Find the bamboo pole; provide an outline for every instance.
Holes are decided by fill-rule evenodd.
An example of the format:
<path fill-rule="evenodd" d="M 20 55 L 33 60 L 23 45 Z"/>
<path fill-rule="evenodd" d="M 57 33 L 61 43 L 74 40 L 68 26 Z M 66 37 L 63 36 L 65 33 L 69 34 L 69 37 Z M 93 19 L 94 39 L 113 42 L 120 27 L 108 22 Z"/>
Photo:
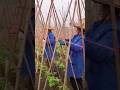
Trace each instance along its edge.
<path fill-rule="evenodd" d="M 79 17 L 81 29 L 82 35 L 82 41 L 83 49 L 83 53 L 84 65 L 84 71 L 83 78 L 83 82 L 85 82 L 85 47 L 84 36 L 83 32 L 82 19 L 81 13 L 80 4 L 79 0 L 78 0 L 78 4 L 80 19 Z M 84 87 L 83 85 L 84 89 L 86 88 Z"/>
<path fill-rule="evenodd" d="M 43 5 L 43 0 L 41 2 L 39 6 L 39 2 L 38 0 L 37 1 L 38 7 L 39 7 L 39 11 L 41 11 L 42 3 Z M 36 17 L 37 17 L 39 13 L 36 13 Z M 35 20 L 36 20 L 36 19 L 35 18 Z"/>
<path fill-rule="evenodd" d="M 74 23 L 75 12 L 77 4 L 77 1 L 75 0 L 75 2 L 74 6 L 75 4 L 74 8 L 72 20 Z"/>
<path fill-rule="evenodd" d="M 46 26 L 48 23 L 48 22 L 50 15 L 51 11 L 53 7 L 54 0 L 52 0 L 51 3 L 49 10 L 46 21 Z"/>
<path fill-rule="evenodd" d="M 4 87 L 4 90 L 7 90 L 8 88 L 7 87 L 8 86 L 8 74 L 9 74 L 9 66 L 10 66 L 10 63 L 7 57 L 6 62 L 5 62 L 5 87 Z M 6 11 L 6 14 L 7 14 L 7 10 L 8 10 L 8 3 L 6 7 L 7 7 L 5 11 Z M 2 2 L 3 5 L 4 3 Z M 9 39 L 9 37 L 7 39 Z M 12 51 L 10 50 L 12 52 Z M 7 19 L 6 19 L 7 20 Z M 7 22 L 7 21 L 6 21 Z M 8 25 L 8 24 L 7 24 Z M 7 26 L 8 27 L 8 26 Z"/>
<path fill-rule="evenodd" d="M 8 14 L 8 15 L 10 14 L 13 13 L 13 12 L 11 12 L 10 13 L 8 11 L 9 10 L 9 7 L 12 10 L 14 9 L 14 14 L 15 14 L 15 16 L 14 15 L 13 22 L 14 22 L 14 26 L 15 26 L 15 24 L 17 24 L 17 28 L 14 28 L 14 29 L 16 29 L 17 33 L 16 33 L 16 36 L 12 47 L 9 48 L 12 48 L 10 51 L 13 55 L 15 52 L 14 52 L 16 48 L 17 39 L 18 39 L 18 32 L 19 32 L 19 28 L 18 28 L 19 26 L 18 26 L 22 22 L 20 21 L 21 19 L 20 19 L 21 17 L 20 16 L 22 16 L 22 15 L 18 15 L 18 13 L 16 12 L 17 10 L 19 11 L 18 9 L 20 8 L 17 2 L 16 5 L 13 6 L 9 6 L 9 0 L 6 0 L 6 2 L 7 3 L 6 6 L 5 6 L 6 8 L 5 8 L 6 10 L 5 11 L 6 11 L 6 16 Z M 5 69 L 6 84 L 5 84 L 5 90 L 7 89 L 8 75 L 9 73 L 8 72 L 9 71 L 9 67 L 11 63 L 9 62 L 9 60 L 6 60 L 6 69 Z M 12 25 L 13 23 L 9 23 L 9 25 L 8 25 L 8 22 L 11 21 L 11 18 L 9 18 L 9 16 L 7 17 L 7 19 L 6 19 L 7 21 L 6 20 L 7 24 L 4 25 L 8 25 L 7 27 L 9 27 L 9 25 Z M 16 19 L 18 19 L 18 21 L 17 22 L 15 22 Z M 15 8 L 12 8 L 15 7 Z M 13 47 L 14 47 L 14 50 Z M 9 40 L 9 38 L 8 39 Z M 22 7 L 21 7 L 22 8 Z M 13 27 L 13 26 L 12 26 Z M 13 29 L 13 28 L 12 28 Z M 8 29 L 9 30 L 9 29 Z"/>
<path fill-rule="evenodd" d="M 40 90 L 41 82 L 41 78 L 42 68 L 43 62 L 44 56 L 43 58 L 44 55 L 45 45 L 47 37 L 47 34 L 45 38 L 45 43 L 43 43 L 43 50 L 41 63 L 40 67 L 41 67 L 40 73 L 39 76 L 38 86 L 37 90 Z M 47 32 L 48 34 L 48 30 L 46 30 Z"/>
<path fill-rule="evenodd" d="M 40 72 L 39 77 L 37 90 L 40 90 L 41 80 L 42 67 L 40 67 Z M 45 43 L 47 42 L 42 43 L 44 44 L 43 47 L 42 59 L 41 62 L 40 66 L 42 66 L 43 62 L 44 51 L 45 49 Z M 44 19 L 43 14 L 42 16 L 42 11 L 41 14 L 42 21 L 44 25 L 43 30 L 46 31 L 48 30 L 46 30 L 45 26 L 46 26 L 44 22 L 45 22 Z M 47 35 L 45 33 L 44 31 L 44 33 L 46 37 L 45 38 L 45 42 L 47 38 Z M 37 4 L 39 9 L 39 11 L 41 11 L 39 7 L 39 4 Z M 47 33 L 48 33 L 49 32 L 47 32 Z"/>
<path fill-rule="evenodd" d="M 45 26 L 47 26 L 47 23 L 48 23 L 50 15 L 51 16 L 51 11 L 53 7 L 52 6 L 53 5 L 53 0 L 51 2 L 50 8 L 48 13 L 47 20 L 46 20 L 46 25 Z M 40 71 L 40 75 L 39 75 L 38 89 L 37 90 L 39 90 L 40 89 L 40 78 L 41 78 L 41 73 L 42 73 L 42 67 Z M 42 56 L 44 56 L 45 44 L 44 44 L 44 47 L 43 47 L 43 53 Z M 40 66 L 42 66 L 43 63 L 43 57 L 42 57 L 42 61 Z M 46 43 L 46 40 L 47 40 L 47 34 L 45 38 L 45 43 Z M 47 30 L 48 31 L 48 30 Z M 47 32 L 48 33 L 48 32 Z"/>
<path fill-rule="evenodd" d="M 40 64 L 41 69 L 40 70 L 39 78 L 38 78 L 38 86 L 37 86 L 37 90 L 40 90 L 40 88 L 41 86 L 40 85 L 41 85 L 41 73 L 42 73 L 43 56 L 44 56 L 45 44 L 47 42 L 43 43 L 43 50 L 42 50 L 42 60 L 41 60 L 41 64 Z M 41 20 L 42 24 L 44 24 L 45 25 L 45 23 L 44 23 L 44 17 L 42 16 L 42 13 L 39 7 L 39 3 L 38 3 L 38 0 L 37 0 L 37 6 L 39 10 L 38 12 L 41 12 L 41 18 L 43 19 Z M 46 37 L 45 38 L 45 42 L 47 38 L 47 35 L 45 34 Z M 44 29 L 42 30 L 47 31 L 45 30 L 45 27 L 43 27 Z M 45 33 L 45 32 L 44 32 Z"/>
<path fill-rule="evenodd" d="M 71 44 L 70 46 L 71 40 L 71 38 L 70 41 L 68 47 L 66 60 L 66 64 L 65 67 L 66 65 L 65 69 L 66 71 L 64 77 L 65 75 L 64 79 L 63 88 L 63 90 L 65 90 L 66 83 L 67 81 L 67 74 L 68 62 L 70 49 Z M 70 39 L 71 37 L 71 36 L 70 34 L 69 37 Z"/>
<path fill-rule="evenodd" d="M 40 7 L 39 8 L 41 9 L 43 2 L 43 0 L 42 0 L 40 4 Z M 38 0 L 38 2 L 39 2 L 39 1 Z"/>
<path fill-rule="evenodd" d="M 59 25 L 61 26 L 60 20 L 58 16 L 58 14 L 56 10 L 55 5 L 53 3 L 54 10 L 56 17 L 58 20 Z"/>
<path fill-rule="evenodd" d="M 42 16 L 41 6 L 39 6 L 39 1 L 37 0 L 37 5 L 39 12 L 38 10 L 38 14 L 37 12 L 36 15 L 35 21 L 38 21 L 36 19 L 38 19 L 36 18 L 40 16 L 38 15 Z M 41 4 L 42 6 L 42 1 Z"/>

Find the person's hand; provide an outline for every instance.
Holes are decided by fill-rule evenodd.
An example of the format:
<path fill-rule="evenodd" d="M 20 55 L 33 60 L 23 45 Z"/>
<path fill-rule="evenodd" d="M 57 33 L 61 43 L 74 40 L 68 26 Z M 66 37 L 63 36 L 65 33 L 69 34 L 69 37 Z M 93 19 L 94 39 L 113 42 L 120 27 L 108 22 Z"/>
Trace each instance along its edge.
<path fill-rule="evenodd" d="M 69 42 L 66 42 L 67 47 L 69 44 Z"/>
<path fill-rule="evenodd" d="M 69 44 L 69 39 L 65 39 L 65 42 L 68 47 Z"/>
<path fill-rule="evenodd" d="M 61 44 L 59 45 L 65 45 L 65 41 L 63 40 L 59 40 L 57 41 Z"/>

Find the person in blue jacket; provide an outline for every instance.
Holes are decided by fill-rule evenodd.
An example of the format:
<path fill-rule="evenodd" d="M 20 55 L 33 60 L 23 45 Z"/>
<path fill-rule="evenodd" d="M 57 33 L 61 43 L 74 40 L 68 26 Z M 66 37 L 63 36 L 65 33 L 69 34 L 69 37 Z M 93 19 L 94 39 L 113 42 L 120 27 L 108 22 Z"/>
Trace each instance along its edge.
<path fill-rule="evenodd" d="M 35 28 L 35 8 L 32 8 L 31 12 L 31 16 L 29 25 L 26 39 L 25 44 L 24 52 L 25 58 L 23 55 L 23 60 L 21 66 L 21 75 L 22 79 L 26 81 L 25 86 L 28 90 L 33 90 L 35 85 L 35 59 L 34 61 L 35 57 L 35 50 L 34 52 L 35 46 L 35 38 L 34 40 L 35 36 L 34 38 Z M 23 33 L 24 35 L 24 32 Z"/>
<path fill-rule="evenodd" d="M 103 5 L 103 7 L 102 9 L 104 14 L 102 20 L 96 21 L 93 25 L 89 30 L 89 31 L 85 33 L 86 38 L 85 42 L 86 56 L 89 60 L 88 67 L 87 65 L 86 72 L 86 78 L 88 85 L 88 90 L 118 90 L 117 78 L 117 74 L 115 62 L 115 55 L 113 50 L 112 27 L 112 22 L 110 16 L 110 7 L 107 5 Z M 120 9 L 116 8 L 115 11 L 116 17 L 117 23 L 116 21 L 118 35 L 119 45 L 120 48 L 120 19 L 119 15 L 120 13 Z M 107 10 L 107 14 L 106 12 Z"/>
<path fill-rule="evenodd" d="M 46 42 L 44 54 L 44 58 L 47 65 L 49 67 L 52 59 L 53 57 L 54 50 L 56 42 L 56 39 L 54 33 L 52 31 L 53 29 L 52 28 L 48 28 L 48 36 Z M 55 56 L 55 55 L 54 54 L 54 56 Z"/>
<path fill-rule="evenodd" d="M 70 46 L 70 50 L 69 54 L 70 58 L 69 59 L 67 71 L 67 75 L 74 90 L 83 90 L 82 79 L 82 78 L 84 71 L 84 65 L 83 52 L 82 41 L 81 28 L 79 26 L 75 25 L 76 29 L 77 27 L 76 33 L 71 40 Z M 68 39 L 65 41 L 68 46 L 68 44 L 69 40 Z M 64 42 L 60 41 L 61 44 L 64 44 L 62 43 Z"/>

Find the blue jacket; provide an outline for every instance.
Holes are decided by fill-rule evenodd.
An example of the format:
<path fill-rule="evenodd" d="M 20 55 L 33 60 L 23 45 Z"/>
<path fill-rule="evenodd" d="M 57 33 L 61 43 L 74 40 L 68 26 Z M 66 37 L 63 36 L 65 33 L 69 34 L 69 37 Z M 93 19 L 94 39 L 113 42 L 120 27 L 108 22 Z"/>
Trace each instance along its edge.
<path fill-rule="evenodd" d="M 27 60 L 25 61 L 24 57 L 23 60 L 21 67 L 21 74 L 23 77 L 27 76 L 31 76 L 30 75 L 31 72 L 32 78 L 32 79 L 35 83 L 35 59 L 34 61 L 35 57 L 34 58 L 35 51 L 34 50 L 35 42 L 34 38 L 35 38 L 33 34 L 31 34 L 32 29 L 33 31 L 34 33 L 35 31 L 35 23 L 34 25 L 35 21 L 35 17 L 34 14 L 31 18 L 31 22 L 32 28 L 31 27 L 30 25 L 29 28 L 27 35 L 25 46 L 25 50 L 24 50 Z M 30 70 L 30 72 L 28 71 Z M 29 70 L 28 69 L 29 67 Z"/>
<path fill-rule="evenodd" d="M 82 74 L 83 75 L 84 70 L 84 66 L 83 53 L 82 49 L 83 50 L 80 46 L 82 46 L 82 37 L 79 35 L 74 35 L 74 36 L 71 40 L 70 53 L 69 51 L 70 58 L 68 64 L 67 74 L 68 78 L 73 77 L 74 77 L 74 74 L 76 78 L 81 78 Z M 71 62 L 70 60 L 71 58 Z M 76 44 L 78 45 L 75 45 Z"/>
<path fill-rule="evenodd" d="M 115 64 L 115 57 L 113 51 L 113 50 L 100 46 L 98 44 L 103 45 L 112 48 L 112 25 L 111 21 L 98 21 L 93 24 L 94 25 L 90 28 L 89 32 L 86 33 L 86 39 L 85 43 L 86 49 L 86 57 L 90 58 L 89 59 L 89 63 L 86 69 L 86 77 L 88 84 L 88 90 L 117 90 L 117 78 Z M 118 19 L 117 23 L 119 39 L 119 47 L 120 45 L 120 19 Z M 87 41 L 88 39 L 89 41 L 89 42 Z M 96 44 L 94 43 L 98 43 Z"/>
<path fill-rule="evenodd" d="M 33 81 L 35 81 L 35 62 L 34 57 L 35 59 L 34 54 L 34 47 L 33 49 L 29 41 L 27 39 L 25 49 L 25 53 L 27 60 L 25 61 L 24 57 L 23 60 L 21 69 L 21 73 L 23 77 L 26 76 L 30 76 L 30 73 L 31 73 Z M 27 63 L 26 64 L 26 62 L 27 62 Z M 29 68 L 29 69 L 28 70 L 28 68 Z M 30 72 L 29 71 L 30 69 Z"/>
<path fill-rule="evenodd" d="M 55 47 L 55 43 L 56 43 L 55 37 L 54 34 L 52 32 L 48 33 L 48 37 L 46 41 L 45 51 L 44 51 L 44 57 L 48 59 L 51 60 L 53 55 L 53 52 Z M 47 43 L 47 42 L 49 42 Z M 50 43 L 48 44 L 48 43 Z"/>

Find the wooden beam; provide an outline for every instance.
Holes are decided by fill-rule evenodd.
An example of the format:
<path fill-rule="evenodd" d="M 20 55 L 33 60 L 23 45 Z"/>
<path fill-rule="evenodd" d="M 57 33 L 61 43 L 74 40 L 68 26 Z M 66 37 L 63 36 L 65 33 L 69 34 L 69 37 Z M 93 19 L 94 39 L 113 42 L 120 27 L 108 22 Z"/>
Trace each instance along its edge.
<path fill-rule="evenodd" d="M 117 7 L 120 8 L 120 0 L 116 0 L 116 1 L 113 2 L 113 0 L 92 0 L 95 2 L 101 4 L 105 4 L 109 5 L 113 7 Z M 116 2 L 117 1 L 117 4 Z"/>
<path fill-rule="evenodd" d="M 120 55 L 119 51 L 120 53 L 119 48 L 119 44 L 117 30 L 118 30 L 117 27 L 116 21 L 115 8 L 112 6 L 110 6 L 111 10 L 111 14 L 112 24 L 113 31 L 112 29 L 112 37 L 113 35 L 112 39 L 113 43 L 113 47 L 115 55 L 115 61 L 116 67 L 117 79 L 118 85 L 117 83 L 118 89 L 119 90 L 120 90 Z"/>

